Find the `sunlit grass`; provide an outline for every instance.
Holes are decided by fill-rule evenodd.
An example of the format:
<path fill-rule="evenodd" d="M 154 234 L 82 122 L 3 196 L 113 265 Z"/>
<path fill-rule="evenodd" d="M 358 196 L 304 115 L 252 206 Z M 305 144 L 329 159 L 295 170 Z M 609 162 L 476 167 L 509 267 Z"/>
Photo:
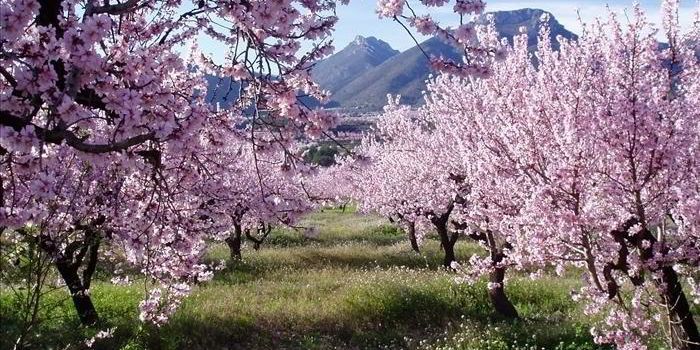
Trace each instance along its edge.
<path fill-rule="evenodd" d="M 412 251 L 404 235 L 381 218 L 359 215 L 350 211 L 329 210 L 312 214 L 301 225 L 318 227 L 318 234 L 311 238 L 289 229 L 277 229 L 260 251 L 245 245 L 242 261 L 228 263 L 225 269 L 217 272 L 214 280 L 197 287 L 166 326 L 159 329 L 141 326 L 138 320 L 137 306 L 144 289 L 137 284 L 125 287 L 97 281 L 93 288 L 94 301 L 103 320 L 100 329 L 116 327 L 115 336 L 98 344 L 103 349 L 369 349 L 387 348 L 464 349 L 595 349 L 589 331 L 592 322 L 583 316 L 579 305 L 572 302 L 568 294 L 581 283 L 574 277 L 532 281 L 525 277 L 513 277 L 508 285 L 508 292 L 523 318 L 517 322 L 502 321 L 489 306 L 484 281 L 473 285 L 455 284 L 453 273 L 441 269 L 442 256 L 438 241 L 427 238 L 420 255 Z M 96 331 L 80 329 L 67 294 L 53 293 L 49 300 L 56 304 L 37 333 L 46 348 L 73 348 Z M 13 314 L 10 296 L 5 293 L 2 297 L 2 333 L 2 339 L 13 339 L 17 315 Z M 458 258 L 464 259 L 484 251 L 469 242 L 459 242 L 457 248 Z M 229 259 L 226 245 L 213 245 L 206 257 L 207 262 Z M 3 340 L 2 349 L 10 349 L 12 344 Z"/>

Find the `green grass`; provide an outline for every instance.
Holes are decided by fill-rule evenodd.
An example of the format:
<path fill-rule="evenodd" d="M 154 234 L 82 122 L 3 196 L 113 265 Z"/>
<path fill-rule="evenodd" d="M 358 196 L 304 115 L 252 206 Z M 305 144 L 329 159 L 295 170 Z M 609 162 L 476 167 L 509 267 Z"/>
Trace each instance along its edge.
<path fill-rule="evenodd" d="M 99 281 L 93 286 L 93 299 L 103 320 L 100 329 L 116 327 L 115 336 L 95 345 L 101 349 L 415 349 L 596 349 L 588 332 L 592 322 L 583 316 L 579 305 L 572 303 L 568 293 L 579 284 L 577 277 L 533 281 L 515 276 L 509 283 L 507 291 L 523 317 L 519 322 L 505 322 L 494 314 L 488 303 L 484 281 L 473 285 L 455 284 L 453 274 L 440 268 L 442 259 L 438 242 L 431 238 L 426 241 L 421 255 L 411 251 L 405 236 L 380 218 L 359 215 L 351 211 L 325 210 L 308 216 L 301 225 L 319 227 L 318 236 L 307 238 L 292 230 L 275 230 L 269 240 L 259 251 L 244 246 L 242 261 L 229 263 L 227 268 L 216 273 L 214 280 L 198 287 L 173 317 L 170 323 L 159 329 L 139 325 L 137 307 L 144 289 L 137 285 L 122 287 Z M 46 320 L 36 332 L 38 348 L 76 348 L 96 331 L 80 328 L 66 292 L 50 294 L 45 302 L 58 304 L 43 315 Z M 2 349 L 10 349 L 16 334 L 17 317 L 9 294 L 3 293 L 0 298 L 3 312 L 0 316 Z M 484 253 L 476 246 L 461 241 L 457 247 L 458 258 Z M 224 245 L 214 245 L 206 257 L 209 262 L 228 258 L 228 252 Z"/>

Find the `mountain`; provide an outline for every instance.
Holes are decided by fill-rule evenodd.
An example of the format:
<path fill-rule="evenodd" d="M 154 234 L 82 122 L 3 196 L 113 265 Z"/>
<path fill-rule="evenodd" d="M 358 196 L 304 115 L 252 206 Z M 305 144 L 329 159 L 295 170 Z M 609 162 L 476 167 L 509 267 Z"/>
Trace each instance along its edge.
<path fill-rule="evenodd" d="M 409 104 L 419 104 L 423 102 L 422 93 L 425 88 L 425 81 L 432 72 L 428 60 L 417 46 L 399 54 L 391 56 L 382 63 L 372 68 L 356 71 L 361 73 L 353 78 L 348 74 L 343 76 L 342 83 L 335 84 L 323 83 L 332 94 L 331 98 L 333 102 L 328 106 L 337 106 L 368 111 L 380 110 L 386 103 L 387 94 L 401 94 L 401 102 Z M 548 12 L 542 10 L 529 8 L 520 10 L 492 12 L 495 25 L 501 36 L 511 38 L 519 33 L 519 28 L 524 26 L 527 30 L 530 48 L 535 50 L 537 42 L 537 35 L 543 14 L 548 14 L 552 40 L 556 43 L 555 38 L 560 35 L 569 39 L 577 36 L 566 29 Z M 436 38 L 432 38 L 421 43 L 421 47 L 430 56 L 440 56 L 459 60 L 460 56 L 454 47 Z M 336 62 L 335 66 L 347 66 L 351 64 L 343 61 L 348 55 L 344 54 L 340 58 L 335 56 L 342 53 L 346 49 L 328 58 L 327 61 Z M 488 13 L 476 19 L 476 23 L 485 23 Z"/>
<path fill-rule="evenodd" d="M 212 75 L 205 75 L 208 87 L 205 96 L 205 100 L 213 105 L 215 105 L 219 108 L 228 108 L 239 98 L 239 89 L 240 85 L 238 81 L 234 81 L 229 77 L 219 77 Z"/>
<path fill-rule="evenodd" d="M 381 64 L 393 56 L 400 52 L 395 50 L 387 43 L 374 37 L 367 37 L 357 36 L 354 41 L 349 44 L 345 48 L 331 56 L 317 63 L 313 68 L 311 73 L 313 77 L 319 84 L 322 88 L 331 91 L 337 91 L 348 83 L 356 78 L 363 73 Z"/>
<path fill-rule="evenodd" d="M 421 53 L 421 48 L 430 56 L 442 56 L 459 61 L 460 57 L 455 48 L 437 38 L 430 38 L 417 46 L 400 53 L 385 42 L 374 37 L 357 36 L 354 41 L 341 50 L 316 64 L 312 69 L 311 74 L 321 87 L 331 92 L 331 101 L 324 107 L 338 107 L 360 111 L 379 111 L 387 102 L 387 94 L 401 94 L 403 103 L 417 105 L 423 102 L 422 92 L 425 88 L 425 81 L 432 72 L 425 54 Z M 556 48 L 556 36 L 572 39 L 577 36 L 566 29 L 550 14 L 542 10 L 525 8 L 518 10 L 493 12 L 476 18 L 476 23 L 486 23 L 489 14 L 493 16 L 494 23 L 501 36 L 511 39 L 520 32 L 520 27 L 525 27 L 529 36 L 529 44 L 531 51 L 536 48 L 537 38 L 542 16 L 547 13 L 553 42 Z M 223 108 L 229 107 L 238 97 L 238 85 L 229 78 L 220 78 L 209 75 L 208 82 L 207 99 Z M 318 101 L 310 97 L 302 97 L 303 102 L 308 106 L 315 107 L 319 105 Z"/>
<path fill-rule="evenodd" d="M 512 38 L 520 33 L 520 28 L 523 27 L 527 28 L 529 50 L 533 51 L 536 50 L 539 30 L 541 26 L 543 14 L 549 17 L 548 24 L 550 28 L 550 33 L 553 46 L 557 48 L 559 43 L 555 40 L 559 36 L 568 39 L 575 39 L 578 37 L 561 25 L 551 13 L 538 9 L 525 8 L 520 10 L 491 12 L 483 15 L 477 18 L 476 22 L 480 24 L 486 24 L 488 16 L 492 15 L 496 28 L 501 36 L 507 38 L 512 44 Z"/>
<path fill-rule="evenodd" d="M 387 103 L 387 94 L 402 94 L 402 103 L 417 104 L 422 98 L 421 91 L 425 89 L 425 81 L 431 72 L 428 60 L 421 50 L 416 46 L 389 59 L 380 65 L 363 73 L 341 88 L 333 92 L 331 99 L 336 102 L 342 107 L 346 108 L 350 107 L 365 110 L 379 110 Z M 460 59 L 459 55 L 454 47 L 436 38 L 431 38 L 421 43 L 421 47 L 429 56 L 442 56 L 452 59 Z"/>

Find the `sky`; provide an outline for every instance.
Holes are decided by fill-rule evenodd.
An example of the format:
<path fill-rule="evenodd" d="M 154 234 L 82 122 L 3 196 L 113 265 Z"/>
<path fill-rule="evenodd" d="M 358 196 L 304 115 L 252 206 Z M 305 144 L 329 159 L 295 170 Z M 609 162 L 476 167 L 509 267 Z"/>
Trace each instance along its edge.
<path fill-rule="evenodd" d="M 332 37 L 336 52 L 345 47 L 359 35 L 366 37 L 373 36 L 388 43 L 396 50 L 403 51 L 415 46 L 413 39 L 401 26 L 390 19 L 379 19 L 376 10 L 377 0 L 350 0 L 348 5 L 338 5 L 337 14 L 339 19 Z M 572 1 L 554 0 L 486 0 L 487 4 L 486 11 L 515 10 L 525 8 L 536 8 L 550 12 L 565 28 L 580 35 L 581 30 L 577 12 L 585 22 L 591 22 L 597 17 L 605 17 L 607 13 L 606 6 L 610 7 L 613 11 L 621 13 L 631 8 L 634 0 L 576 0 Z M 443 26 L 456 25 L 459 19 L 451 10 L 455 0 L 450 0 L 448 5 L 438 8 L 426 8 L 421 5 L 419 0 L 408 0 L 419 15 L 429 14 Z M 226 56 L 226 48 L 205 36 L 200 36 L 200 50 L 211 55 L 216 63 L 223 64 Z M 685 30 L 690 27 L 694 18 L 694 12 L 700 5 L 700 0 L 680 0 L 681 6 L 679 13 L 681 24 Z M 651 22 L 660 25 L 660 10 L 661 0 L 639 0 L 640 4 L 647 14 Z M 303 41 L 301 53 L 305 53 L 311 46 L 311 42 Z M 421 41 L 428 39 L 412 30 L 417 39 Z M 187 48 L 182 47 L 182 52 L 186 55 Z M 659 33 L 659 39 L 663 41 L 663 36 Z"/>
<path fill-rule="evenodd" d="M 358 35 L 376 37 L 389 43 L 393 48 L 402 51 L 415 46 L 414 42 L 399 24 L 395 23 L 388 19 L 379 19 L 375 11 L 377 0 L 350 0 L 349 5 L 338 7 L 339 22 L 333 36 L 336 50 L 342 49 Z M 567 1 L 555 0 L 487 0 L 487 11 L 513 10 L 524 8 L 538 8 L 552 13 L 557 20 L 569 30 L 578 34 L 581 28 L 577 18 L 577 8 L 584 22 L 589 22 L 598 17 L 603 17 L 607 14 L 606 5 L 618 13 L 632 6 L 634 0 L 610 1 L 584 0 Z M 437 10 L 433 8 L 428 10 L 415 8 L 414 4 L 419 0 L 409 0 L 418 13 L 430 13 L 442 24 L 454 24 L 456 18 L 452 12 L 452 6 L 448 5 Z M 694 18 L 694 9 L 700 6 L 696 0 L 681 0 L 681 9 L 679 13 L 683 27 L 688 29 Z M 645 10 L 652 23 L 660 24 L 660 0 L 641 0 L 640 3 Z"/>

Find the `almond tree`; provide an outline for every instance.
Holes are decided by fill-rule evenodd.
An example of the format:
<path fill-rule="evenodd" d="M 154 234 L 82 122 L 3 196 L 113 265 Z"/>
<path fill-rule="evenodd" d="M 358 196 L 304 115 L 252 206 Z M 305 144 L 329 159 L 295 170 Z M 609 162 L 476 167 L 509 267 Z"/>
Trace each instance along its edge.
<path fill-rule="evenodd" d="M 221 161 L 235 158 L 235 153 L 221 156 L 222 145 L 253 144 L 257 147 L 286 147 L 297 134 L 315 134 L 325 129 L 332 120 L 328 114 L 310 110 L 297 102 L 298 92 L 323 97 L 307 75 L 312 63 L 332 50 L 326 39 L 336 19 L 333 13 L 335 2 L 312 2 L 146 1 L 53 1 L 17 0 L 0 2 L 0 78 L 0 154 L 2 158 L 0 228 L 13 242 L 36 245 L 49 255 L 69 289 L 82 324 L 95 325 L 98 315 L 88 295 L 98 253 L 121 254 L 158 285 L 141 305 L 143 319 L 162 325 L 192 284 L 209 276 L 198 260 L 203 248 L 204 234 L 215 234 L 229 228 L 215 216 L 224 201 L 214 196 L 227 188 L 226 178 L 235 179 L 236 174 L 226 173 Z M 206 71 L 233 77 L 239 87 L 236 102 L 230 110 L 213 112 L 203 96 Z M 222 43 L 229 53 L 222 64 L 197 52 L 196 42 L 204 35 Z M 258 140 L 257 130 L 266 129 L 275 136 Z M 310 50 L 300 50 L 301 40 L 312 43 Z"/>
<path fill-rule="evenodd" d="M 449 162 L 438 154 L 438 142 L 420 114 L 405 106 L 401 106 L 394 100 L 385 108 L 385 112 L 378 121 L 376 133 L 365 138 L 355 153 L 361 158 L 353 164 L 343 164 L 352 171 L 352 167 L 357 167 L 351 180 L 356 189 L 353 193 L 362 210 L 373 211 L 397 221 L 408 228 L 419 228 L 417 241 L 421 241 L 424 230 L 419 229 L 434 227 L 437 231 L 445 255 L 443 265 L 449 268 L 455 260 L 454 246 L 458 238 L 458 233 L 449 229 L 449 217 L 453 207 L 453 187 L 447 178 Z"/>
<path fill-rule="evenodd" d="M 629 23 L 622 24 L 614 15 L 587 28 L 578 42 L 560 41 L 560 52 L 553 51 L 549 43 L 547 29 L 543 30 L 535 57 L 528 55 L 525 37 L 518 37 L 504 62 L 493 64 L 491 79 L 464 79 L 444 76 L 430 86 L 428 109 L 445 117 L 442 128 L 459 141 L 464 165 L 471 165 L 472 183 L 468 200 L 480 203 L 467 213 L 471 218 L 485 217 L 513 247 L 508 254 L 509 262 L 519 268 L 555 266 L 559 272 L 569 265 L 587 269 L 588 279 L 578 296 L 587 302 L 586 313 L 603 313 L 606 321 L 592 330 L 598 343 L 613 343 L 623 349 L 640 349 L 661 328 L 666 329 L 671 348 L 694 349 L 700 344 L 697 328 L 681 278 L 687 278 L 691 293 L 697 293 L 698 255 L 697 223 L 698 95 L 697 27 L 684 37 L 679 34 L 676 1 L 665 1 L 663 27 L 670 47 L 663 49 L 655 39 L 655 32 L 637 6 Z"/>
<path fill-rule="evenodd" d="M 226 217 L 215 220 L 220 223 L 227 222 L 231 228 L 224 239 L 229 248 L 231 260 L 241 259 L 241 247 L 244 239 L 251 242 L 256 250 L 262 245 L 275 225 L 293 226 L 302 215 L 312 210 L 315 206 L 310 197 L 304 192 L 303 181 L 306 172 L 302 165 L 298 165 L 296 170 L 291 169 L 289 164 L 285 164 L 285 155 L 281 150 L 274 151 L 254 152 L 249 145 L 243 144 L 236 153 L 236 158 L 231 160 L 228 164 L 227 176 L 230 176 L 229 185 L 223 195 L 221 214 Z"/>
<path fill-rule="evenodd" d="M 413 110 L 406 106 L 399 106 L 397 100 L 390 99 L 390 103 L 378 122 L 376 133 L 365 138 L 356 151 L 355 159 L 340 163 L 347 173 L 346 177 L 353 188 L 349 193 L 356 199 L 363 210 L 377 212 L 387 217 L 398 219 L 400 223 L 416 230 L 420 241 L 424 234 L 436 231 L 445 255 L 443 265 L 448 268 L 457 267 L 454 247 L 460 236 L 464 236 L 482 245 L 489 253 L 486 258 L 472 257 L 469 271 L 475 276 L 489 275 L 489 295 L 495 310 L 505 317 L 518 318 L 518 313 L 505 293 L 504 285 L 507 266 L 507 252 L 512 246 L 483 220 L 478 220 L 466 214 L 482 203 L 470 198 L 471 174 L 459 154 L 458 140 L 441 129 L 443 116 L 428 108 Z"/>
<path fill-rule="evenodd" d="M 302 135 L 320 136 L 334 121 L 330 114 L 309 109 L 298 101 L 301 94 L 323 99 L 324 95 L 310 79 L 309 71 L 314 62 L 333 51 L 329 36 L 335 22 L 335 1 L 314 1 L 132 0 L 12 0 L 0 2 L 0 151 L 2 170 L 0 174 L 0 228 L 16 242 L 36 245 L 49 255 L 69 287 L 82 323 L 89 325 L 98 321 L 88 293 L 96 253 L 102 247 L 109 255 L 115 249 L 165 287 L 154 290 L 142 305 L 142 318 L 159 324 L 165 321 L 192 281 L 202 279 L 202 266 L 196 262 L 202 250 L 203 232 L 216 235 L 231 227 L 223 214 L 228 198 L 220 195 L 230 188 L 227 179 L 237 176 L 222 163 L 236 157 L 231 151 L 241 142 L 252 144 L 253 150 L 275 148 L 284 154 L 284 167 L 293 167 L 295 155 L 290 151 L 292 140 Z M 236 82 L 225 88 L 235 97 L 233 106 L 225 111 L 212 111 L 203 95 L 206 73 L 230 77 Z M 200 54 L 197 43 L 205 37 L 226 49 L 224 60 Z"/>

